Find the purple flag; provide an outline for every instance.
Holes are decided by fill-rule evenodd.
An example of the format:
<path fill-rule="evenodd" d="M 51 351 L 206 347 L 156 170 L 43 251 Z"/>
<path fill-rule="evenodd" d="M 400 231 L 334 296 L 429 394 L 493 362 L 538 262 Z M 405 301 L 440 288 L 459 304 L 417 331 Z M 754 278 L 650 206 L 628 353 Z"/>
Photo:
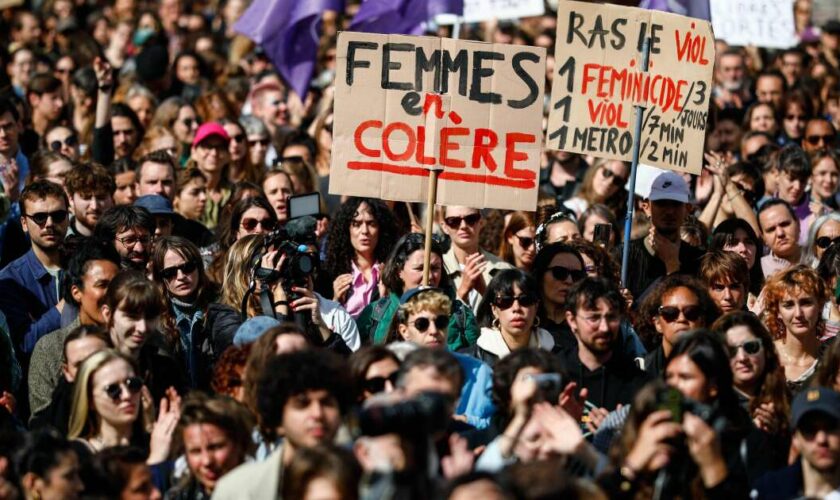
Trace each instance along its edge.
<path fill-rule="evenodd" d="M 234 29 L 260 45 L 289 86 L 300 98 L 304 99 L 314 72 L 319 42 L 320 24 L 324 10 L 343 11 L 343 0 L 254 0 L 246 11 L 234 25 Z"/>
<path fill-rule="evenodd" d="M 710 20 L 709 0 L 641 0 L 639 7 L 647 9 L 664 11 L 701 19 Z"/>
<path fill-rule="evenodd" d="M 422 34 L 423 24 L 438 15 L 446 13 L 463 16 L 463 0 L 364 0 L 361 5 L 350 26 L 350 30 L 364 32 L 390 34 Z"/>

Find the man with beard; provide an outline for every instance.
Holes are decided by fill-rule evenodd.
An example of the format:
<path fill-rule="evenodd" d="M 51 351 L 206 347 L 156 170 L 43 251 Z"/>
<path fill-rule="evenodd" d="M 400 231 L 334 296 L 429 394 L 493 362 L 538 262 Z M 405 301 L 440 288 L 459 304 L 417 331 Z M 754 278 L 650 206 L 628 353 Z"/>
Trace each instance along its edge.
<path fill-rule="evenodd" d="M 99 221 L 95 227 L 94 236 L 103 241 L 112 242 L 120 255 L 122 268 L 145 271 L 150 255 L 152 237 L 155 233 L 156 227 L 154 217 L 144 208 L 136 206 L 117 206 L 108 210 Z"/>
<path fill-rule="evenodd" d="M 31 249 L 21 257 L 13 261 L 0 272 L 0 310 L 5 314 L 15 347 L 25 353 L 30 353 L 39 338 L 60 327 L 61 314 L 65 305 L 60 289 L 62 275 L 60 250 L 68 225 L 68 201 L 64 190 L 58 185 L 48 181 L 36 181 L 27 186 L 21 194 L 21 224 L 30 237 Z"/>
<path fill-rule="evenodd" d="M 794 433 L 792 441 L 793 447 L 800 453 L 800 458 L 793 464 L 785 468 L 768 473 L 757 480 L 750 498 L 837 498 L 840 494 L 840 394 L 826 387 L 814 387 L 801 392 L 794 401 L 792 407 L 792 418 Z"/>
<path fill-rule="evenodd" d="M 791 205 L 782 199 L 771 199 L 762 205 L 758 214 L 759 225 L 764 243 L 770 250 L 769 254 L 761 258 L 761 265 L 765 278 L 769 277 L 778 272 L 800 262 L 801 248 L 797 242 L 800 232 L 800 224 Z"/>
<path fill-rule="evenodd" d="M 746 82 L 746 68 L 743 53 L 737 49 L 728 49 L 720 54 L 716 65 L 714 95 L 718 108 L 744 108 L 749 99 L 748 86 Z"/>
<path fill-rule="evenodd" d="M 90 163 L 83 163 L 75 166 L 65 177 L 65 188 L 69 196 L 72 216 L 67 235 L 91 236 L 98 221 L 106 210 L 113 206 L 113 194 L 116 188 L 115 182 L 112 175 L 102 166 Z"/>
<path fill-rule="evenodd" d="M 566 320 L 577 341 L 576 348 L 566 349 L 561 353 L 566 369 L 579 389 L 587 389 L 587 402 L 591 404 L 588 419 L 590 429 L 594 430 L 605 416 L 620 404 L 625 405 L 631 402 L 637 390 L 649 380 L 650 376 L 637 367 L 632 358 L 623 354 L 617 347 L 621 321 L 625 314 L 625 302 L 616 286 L 602 278 L 586 278 L 569 289 L 566 304 Z"/>
<path fill-rule="evenodd" d="M 664 171 L 655 177 L 648 198 L 641 203 L 645 213 L 650 219 L 651 225 L 648 236 L 630 241 L 629 260 L 632 264 L 628 270 L 626 287 L 637 301 L 641 301 L 643 294 L 657 279 L 675 273 L 696 275 L 703 252 L 699 249 L 680 241 L 680 229 L 688 212 L 690 195 L 688 186 L 682 175 L 669 171 Z M 616 258 L 621 262 L 622 245 L 616 248 Z"/>

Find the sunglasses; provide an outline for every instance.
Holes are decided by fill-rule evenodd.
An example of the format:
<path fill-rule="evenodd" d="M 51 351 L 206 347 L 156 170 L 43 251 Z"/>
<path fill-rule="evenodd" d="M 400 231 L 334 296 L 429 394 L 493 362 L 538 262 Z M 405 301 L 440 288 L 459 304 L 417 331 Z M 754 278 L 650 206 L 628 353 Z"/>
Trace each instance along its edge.
<path fill-rule="evenodd" d="M 551 272 L 554 279 L 560 281 L 567 281 L 570 276 L 573 282 L 577 282 L 583 280 L 586 276 L 586 271 L 582 270 L 575 270 L 562 266 L 552 266 L 546 270 Z"/>
<path fill-rule="evenodd" d="M 520 246 L 524 251 L 532 247 L 535 243 L 535 238 L 516 235 L 514 235 L 519 242 Z"/>
<path fill-rule="evenodd" d="M 58 140 L 54 141 L 51 141 L 49 145 L 51 150 L 55 152 L 59 152 L 63 145 L 72 148 L 78 145 L 78 140 L 76 136 L 72 135 L 66 137 L 63 142 Z"/>
<path fill-rule="evenodd" d="M 456 229 L 460 227 L 462 222 L 464 222 L 469 226 L 474 226 L 481 218 L 481 214 L 477 212 L 466 216 L 455 216 L 443 218 L 446 225 L 453 229 Z"/>
<path fill-rule="evenodd" d="M 231 135 L 230 137 L 233 142 L 240 143 L 244 141 L 246 137 L 244 136 L 246 135 L 239 133 L 241 134 Z"/>
<path fill-rule="evenodd" d="M 68 210 L 56 210 L 58 211 L 46 212 L 39 212 L 32 214 L 23 214 L 41 227 L 45 226 L 48 218 L 52 220 L 54 224 L 59 224 L 64 222 L 67 218 L 68 214 Z"/>
<path fill-rule="evenodd" d="M 805 121 L 805 116 L 801 115 L 786 115 L 785 118 L 787 120 L 792 120 Z"/>
<path fill-rule="evenodd" d="M 398 371 L 395 371 L 387 377 L 372 377 L 363 381 L 363 386 L 364 390 L 372 394 L 382 393 L 386 387 L 386 383 L 389 382 L 395 386 L 398 375 Z"/>
<path fill-rule="evenodd" d="M 743 349 L 747 355 L 755 355 L 759 353 L 762 349 L 762 345 L 760 340 L 754 339 L 735 346 L 728 346 L 730 358 L 734 358 L 737 354 L 739 349 Z"/>
<path fill-rule="evenodd" d="M 260 145 L 266 147 L 269 145 L 269 139 L 258 139 L 256 140 L 248 140 L 248 144 L 252 146 L 259 144 Z"/>
<path fill-rule="evenodd" d="M 674 306 L 660 306 L 658 310 L 660 317 L 669 323 L 675 322 L 679 317 L 681 313 L 687 321 L 695 322 L 701 317 L 701 310 L 699 305 L 690 305 L 683 308 L 681 308 Z"/>
<path fill-rule="evenodd" d="M 515 302 L 518 302 L 521 307 L 531 307 L 537 303 L 538 299 L 535 295 L 527 294 L 522 294 L 518 296 L 497 296 L 494 301 L 494 304 L 501 309 L 504 310 L 511 308 Z"/>
<path fill-rule="evenodd" d="M 269 230 L 273 228 L 276 224 L 275 221 L 269 218 L 259 220 L 252 218 L 246 218 L 241 221 L 241 227 L 248 231 L 254 230 L 258 224 L 264 229 Z"/>
<path fill-rule="evenodd" d="M 834 143 L 835 139 L 835 135 L 808 135 L 805 139 L 809 144 L 813 146 L 817 146 L 821 144 L 830 145 Z"/>
<path fill-rule="evenodd" d="M 192 128 L 193 124 L 197 125 L 200 123 L 197 119 L 191 118 L 187 118 L 181 121 L 187 128 Z"/>
<path fill-rule="evenodd" d="M 162 277 L 167 280 L 171 280 L 177 277 L 178 271 L 180 271 L 186 275 L 190 274 L 197 269 L 197 264 L 194 262 L 187 262 L 177 266 L 175 266 L 163 269 L 161 272 Z"/>
<path fill-rule="evenodd" d="M 815 240 L 815 244 L 820 248 L 824 250 L 828 248 L 833 244 L 840 241 L 840 237 L 831 238 L 827 236 L 821 236 Z"/>
<path fill-rule="evenodd" d="M 427 331 L 433 322 L 438 331 L 442 330 L 448 327 L 449 319 L 446 315 L 438 315 L 432 320 L 428 318 L 424 317 L 416 319 L 413 323 L 414 328 L 421 333 L 423 333 Z"/>
<path fill-rule="evenodd" d="M 612 184 L 616 187 L 622 187 L 626 184 L 627 180 L 604 166 L 601 171 L 604 178 L 607 179 L 611 179 Z"/>
<path fill-rule="evenodd" d="M 737 182 L 733 182 L 738 189 L 739 189 L 746 200 L 750 205 L 755 205 L 757 199 L 756 194 L 745 186 Z"/>
<path fill-rule="evenodd" d="M 104 387 L 104 391 L 111 400 L 115 402 L 119 401 L 122 395 L 122 390 L 124 386 L 132 396 L 139 393 L 142 388 L 144 383 L 142 379 L 138 377 L 129 377 L 122 382 L 110 384 Z"/>

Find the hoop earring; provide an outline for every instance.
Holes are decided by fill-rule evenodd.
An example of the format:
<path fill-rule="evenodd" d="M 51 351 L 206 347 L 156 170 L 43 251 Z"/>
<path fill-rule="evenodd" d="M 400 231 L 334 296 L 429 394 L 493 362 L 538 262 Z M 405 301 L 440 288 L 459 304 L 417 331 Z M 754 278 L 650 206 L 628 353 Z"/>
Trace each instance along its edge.
<path fill-rule="evenodd" d="M 536 315 L 533 326 L 535 329 L 539 327 L 540 325 L 540 317 Z"/>
<path fill-rule="evenodd" d="M 493 328 L 500 331 L 501 330 L 500 326 L 500 322 L 498 318 L 499 317 L 495 317 L 492 322 L 491 324 L 492 328 Z"/>

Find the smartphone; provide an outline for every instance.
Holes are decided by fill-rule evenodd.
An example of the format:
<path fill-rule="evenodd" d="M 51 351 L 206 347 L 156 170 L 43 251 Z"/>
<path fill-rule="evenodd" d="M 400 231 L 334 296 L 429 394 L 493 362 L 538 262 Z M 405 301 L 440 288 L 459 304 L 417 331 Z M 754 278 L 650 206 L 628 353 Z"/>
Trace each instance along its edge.
<path fill-rule="evenodd" d="M 681 423 L 683 416 L 683 397 L 679 390 L 672 387 L 670 387 L 657 394 L 657 410 L 666 410 L 670 411 L 672 421 L 676 423 Z"/>
<path fill-rule="evenodd" d="M 320 194 L 316 192 L 292 196 L 288 199 L 289 213 L 289 218 L 293 219 L 304 216 L 316 216 L 320 214 Z"/>
<path fill-rule="evenodd" d="M 603 246 L 608 246 L 610 243 L 612 232 L 612 224 L 595 224 L 594 228 L 593 237 L 593 242 L 600 244 Z"/>
<path fill-rule="evenodd" d="M 547 373 L 541 374 L 528 375 L 527 378 L 534 381 L 538 388 L 538 394 L 537 399 L 550 402 L 556 404 L 564 386 L 563 383 L 562 375 L 555 373 Z"/>

